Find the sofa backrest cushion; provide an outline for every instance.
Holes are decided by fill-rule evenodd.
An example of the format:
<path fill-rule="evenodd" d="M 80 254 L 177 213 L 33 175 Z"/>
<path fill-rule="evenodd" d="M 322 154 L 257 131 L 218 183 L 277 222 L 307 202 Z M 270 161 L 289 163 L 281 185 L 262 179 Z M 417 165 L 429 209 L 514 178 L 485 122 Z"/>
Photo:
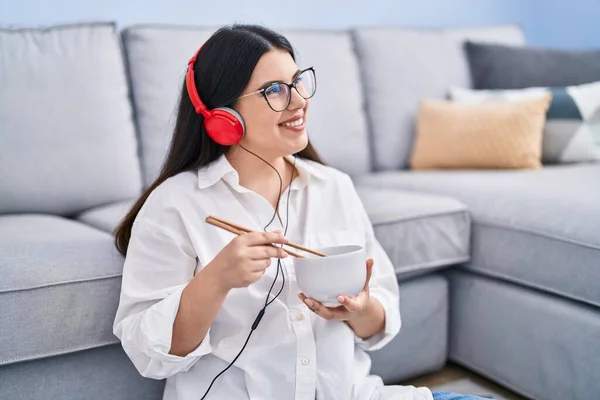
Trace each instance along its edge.
<path fill-rule="evenodd" d="M 367 114 L 371 130 L 373 166 L 375 170 L 406 169 L 408 165 L 413 143 L 415 128 L 415 118 L 420 100 L 426 98 L 446 98 L 452 85 L 471 87 L 469 71 L 464 49 L 464 41 L 468 39 L 481 42 L 523 45 L 525 41 L 522 29 L 517 25 L 473 28 L 429 29 L 393 28 L 359 28 L 355 32 L 356 49 L 361 67 L 367 103 Z"/>
<path fill-rule="evenodd" d="M 142 186 L 134 124 L 128 90 L 127 78 L 118 34 L 115 25 L 110 23 L 63 25 L 45 29 L 1 29 L 0 35 L 0 213 L 47 213 L 61 215 L 70 215 L 95 206 L 133 197 L 139 194 Z"/>
<path fill-rule="evenodd" d="M 314 65 L 317 77 L 317 92 L 312 101 L 307 120 L 307 129 L 311 140 L 326 163 L 352 174 L 366 173 L 370 170 L 366 117 L 363 111 L 362 89 L 358 64 L 353 49 L 352 38 L 348 32 L 281 31 L 289 40 L 297 52 L 297 62 L 300 68 Z M 123 31 L 133 88 L 134 102 L 139 125 L 144 181 L 146 185 L 153 181 L 158 175 L 169 145 L 176 116 L 176 108 L 188 61 L 203 42 L 207 40 L 214 31 L 213 29 L 157 26 L 134 26 Z"/>
<path fill-rule="evenodd" d="M 519 89 L 535 87 L 561 87 L 581 85 L 600 81 L 600 50 L 572 50 L 537 47 L 518 47 L 497 44 L 466 42 L 465 49 L 470 70 L 473 89 Z"/>

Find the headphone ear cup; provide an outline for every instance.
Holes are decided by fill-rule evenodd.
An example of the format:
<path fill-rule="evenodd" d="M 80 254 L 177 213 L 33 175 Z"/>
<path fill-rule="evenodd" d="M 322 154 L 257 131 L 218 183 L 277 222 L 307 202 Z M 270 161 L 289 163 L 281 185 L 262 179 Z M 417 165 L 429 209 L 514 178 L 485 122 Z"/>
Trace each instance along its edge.
<path fill-rule="evenodd" d="M 226 107 L 221 107 L 210 111 L 210 116 L 206 118 L 204 124 L 207 134 L 216 142 L 222 145 L 227 145 L 227 146 L 239 143 L 245 133 L 245 125 L 241 116 L 233 109 Z"/>

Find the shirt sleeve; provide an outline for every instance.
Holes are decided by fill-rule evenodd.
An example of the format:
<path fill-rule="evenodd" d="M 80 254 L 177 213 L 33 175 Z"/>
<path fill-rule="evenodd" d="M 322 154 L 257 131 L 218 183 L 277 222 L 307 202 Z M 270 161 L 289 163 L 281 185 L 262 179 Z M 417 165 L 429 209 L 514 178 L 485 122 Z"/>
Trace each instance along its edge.
<path fill-rule="evenodd" d="M 193 277 L 196 266 L 196 256 L 190 241 L 163 228 L 147 220 L 136 221 L 133 226 L 124 266 L 120 300 L 113 327 L 113 333 L 120 339 L 124 350 L 142 376 L 155 379 L 163 379 L 182 371 L 188 371 L 200 357 L 211 352 L 210 339 L 210 329 L 198 347 L 184 357 L 169 354 L 173 331 L 173 326 L 183 290 Z"/>
<path fill-rule="evenodd" d="M 380 349 L 390 342 L 399 332 L 401 327 L 401 320 L 399 300 L 399 290 L 397 278 L 394 267 L 389 257 L 375 236 L 373 226 L 361 200 L 351 180 L 350 182 L 351 189 L 354 210 L 358 214 L 360 222 L 359 223 L 365 236 L 365 249 L 367 254 L 367 258 L 372 258 L 374 263 L 369 288 L 371 297 L 379 301 L 383 307 L 385 314 L 385 326 L 383 330 L 369 338 L 363 339 L 357 336 L 355 338 L 356 344 L 365 350 L 370 351 Z"/>

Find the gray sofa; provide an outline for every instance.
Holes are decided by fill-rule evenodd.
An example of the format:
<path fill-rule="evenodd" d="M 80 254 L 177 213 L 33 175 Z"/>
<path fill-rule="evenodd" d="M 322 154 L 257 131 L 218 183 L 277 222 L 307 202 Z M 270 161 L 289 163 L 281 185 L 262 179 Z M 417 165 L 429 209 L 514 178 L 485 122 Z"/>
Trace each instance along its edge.
<path fill-rule="evenodd" d="M 524 33 L 517 25 L 444 30 L 373 28 L 344 31 L 283 31 L 297 49 L 300 65 L 315 65 L 319 88 L 310 110 L 309 135 L 327 162 L 352 175 L 381 242 L 396 267 L 401 292 L 402 330 L 385 349 L 372 353 L 373 371 L 391 384 L 441 369 L 451 359 L 528 397 L 539 399 L 600 399 L 600 164 L 550 166 L 538 171 L 409 171 L 408 166 L 414 131 L 414 118 L 420 98 L 445 98 L 450 85 L 470 86 L 468 70 L 461 45 L 464 40 L 525 45 Z M 35 29 L 0 30 L 0 313 L 0 399 L 160 399 L 164 382 L 142 378 L 127 359 L 111 329 L 118 302 L 123 259 L 114 248 L 111 232 L 137 195 L 157 174 L 168 142 L 178 90 L 189 58 L 213 29 L 137 25 L 120 31 L 110 22 Z"/>

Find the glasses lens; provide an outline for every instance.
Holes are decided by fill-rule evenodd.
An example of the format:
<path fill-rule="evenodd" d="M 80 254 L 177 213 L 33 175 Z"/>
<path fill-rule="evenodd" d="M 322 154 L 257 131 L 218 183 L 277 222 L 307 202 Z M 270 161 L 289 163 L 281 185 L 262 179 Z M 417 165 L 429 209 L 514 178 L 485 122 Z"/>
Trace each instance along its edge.
<path fill-rule="evenodd" d="M 314 71 L 311 69 L 305 71 L 296 78 L 296 87 L 299 93 L 302 97 L 306 99 L 311 98 L 315 94 L 316 88 L 316 81 Z"/>
<path fill-rule="evenodd" d="M 278 83 L 274 83 L 265 89 L 265 95 L 268 102 L 272 109 L 276 111 L 282 111 L 288 106 L 289 98 L 289 87 Z"/>

